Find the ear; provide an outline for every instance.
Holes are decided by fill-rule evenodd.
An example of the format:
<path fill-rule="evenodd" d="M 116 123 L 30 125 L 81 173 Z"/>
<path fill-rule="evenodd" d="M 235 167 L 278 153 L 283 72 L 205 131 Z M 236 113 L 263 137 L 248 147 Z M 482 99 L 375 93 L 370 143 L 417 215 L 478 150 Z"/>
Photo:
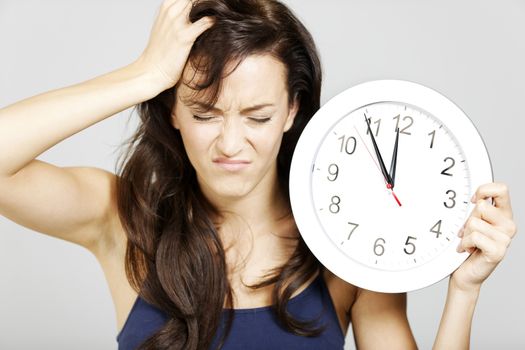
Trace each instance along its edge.
<path fill-rule="evenodd" d="M 175 129 L 179 129 L 180 128 L 179 124 L 178 119 L 175 113 L 174 108 L 173 109 L 171 113 L 171 116 L 172 124 Z"/>
<path fill-rule="evenodd" d="M 178 91 L 180 82 L 181 78 L 173 88 L 173 91 L 171 97 L 171 115 L 170 113 L 171 119 L 171 123 L 174 128 L 178 130 L 180 129 L 180 125 L 176 113 L 176 107 L 178 103 L 179 98 L 178 97 Z"/>
<path fill-rule="evenodd" d="M 285 122 L 284 131 L 285 132 L 287 132 L 292 126 L 299 107 L 299 98 L 295 97 L 293 102 L 289 109 L 289 113 Z"/>

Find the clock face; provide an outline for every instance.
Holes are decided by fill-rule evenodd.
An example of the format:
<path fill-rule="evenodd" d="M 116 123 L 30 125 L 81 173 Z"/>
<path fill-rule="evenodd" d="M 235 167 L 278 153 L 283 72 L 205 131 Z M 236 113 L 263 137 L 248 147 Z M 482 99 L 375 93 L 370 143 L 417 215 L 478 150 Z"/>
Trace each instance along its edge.
<path fill-rule="evenodd" d="M 468 163 L 460 145 L 448 128 L 438 119 L 420 108 L 397 102 L 380 102 L 364 106 L 342 116 L 320 142 L 318 151 L 315 157 L 311 183 L 312 200 L 316 208 L 317 217 L 327 235 L 338 248 L 350 258 L 371 268 L 395 271 L 410 269 L 421 265 L 438 256 L 453 240 L 465 220 L 471 193 L 470 173 Z M 392 159 L 397 127 L 399 132 L 395 181 L 393 190 L 388 189 L 377 158 L 365 118 L 370 119 L 370 127 L 384 161 L 389 169 Z"/>
<path fill-rule="evenodd" d="M 292 162 L 290 178 L 290 193 L 294 217 L 305 242 L 321 262 L 334 273 L 349 282 L 364 288 L 384 292 L 398 292 L 418 289 L 438 281 L 447 276 L 468 257 L 468 253 L 456 253 L 459 240 L 457 234 L 473 208 L 470 198 L 479 185 L 492 181 L 492 171 L 485 147 L 478 132 L 465 114 L 449 100 L 435 91 L 414 83 L 399 81 L 376 81 L 362 84 L 347 90 L 332 99 L 319 110 L 306 127 L 297 145 Z M 380 169 L 383 162 L 387 175 Z M 397 139 L 397 152 L 393 155 Z M 390 168 L 394 160 L 395 169 Z"/>

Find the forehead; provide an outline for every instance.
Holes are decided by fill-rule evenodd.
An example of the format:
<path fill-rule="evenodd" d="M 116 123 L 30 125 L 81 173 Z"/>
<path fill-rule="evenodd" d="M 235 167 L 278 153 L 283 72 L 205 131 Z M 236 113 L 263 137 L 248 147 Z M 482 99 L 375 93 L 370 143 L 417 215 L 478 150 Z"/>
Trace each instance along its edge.
<path fill-rule="evenodd" d="M 216 105 L 231 108 L 237 105 L 255 104 L 259 102 L 263 102 L 276 101 L 287 98 L 287 78 L 286 69 L 283 63 L 269 54 L 262 55 L 252 55 L 247 57 L 239 63 L 237 67 L 232 63 L 227 66 L 225 70 L 226 77 L 223 78 Z M 182 84 L 178 87 L 177 94 L 182 101 L 200 100 L 205 99 L 206 94 L 206 90 L 198 92 L 190 88 L 202 79 L 201 73 L 195 71 L 191 64 L 187 64 L 183 73 Z"/>

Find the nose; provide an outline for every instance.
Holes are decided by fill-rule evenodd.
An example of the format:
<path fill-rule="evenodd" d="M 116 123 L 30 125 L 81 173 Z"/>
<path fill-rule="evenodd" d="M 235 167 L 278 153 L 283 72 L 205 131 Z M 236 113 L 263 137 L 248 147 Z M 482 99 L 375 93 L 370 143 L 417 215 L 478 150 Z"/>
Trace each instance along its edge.
<path fill-rule="evenodd" d="M 244 143 L 244 134 L 242 124 L 240 118 L 236 117 L 232 117 L 230 118 L 224 118 L 220 135 L 218 137 L 216 145 L 219 151 L 226 157 L 232 157 L 238 154 L 242 150 Z"/>

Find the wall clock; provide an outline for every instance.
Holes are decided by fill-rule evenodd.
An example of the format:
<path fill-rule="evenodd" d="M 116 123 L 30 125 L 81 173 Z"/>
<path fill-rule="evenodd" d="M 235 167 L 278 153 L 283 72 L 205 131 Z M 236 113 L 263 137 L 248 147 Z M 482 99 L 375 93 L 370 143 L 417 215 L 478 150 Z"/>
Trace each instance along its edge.
<path fill-rule="evenodd" d="M 493 181 L 492 169 L 488 153 L 480 134 L 465 113 L 446 97 L 432 89 L 412 82 L 396 80 L 379 80 L 360 84 L 342 92 L 323 105 L 312 118 L 301 135 L 293 155 L 290 174 L 290 194 L 292 209 L 297 225 L 305 242 L 321 263 L 339 277 L 359 287 L 380 292 L 404 292 L 422 288 L 439 281 L 452 273 L 468 256 L 468 252 L 456 253 L 460 239 L 457 234 L 474 207 L 470 199 L 479 185 Z"/>

